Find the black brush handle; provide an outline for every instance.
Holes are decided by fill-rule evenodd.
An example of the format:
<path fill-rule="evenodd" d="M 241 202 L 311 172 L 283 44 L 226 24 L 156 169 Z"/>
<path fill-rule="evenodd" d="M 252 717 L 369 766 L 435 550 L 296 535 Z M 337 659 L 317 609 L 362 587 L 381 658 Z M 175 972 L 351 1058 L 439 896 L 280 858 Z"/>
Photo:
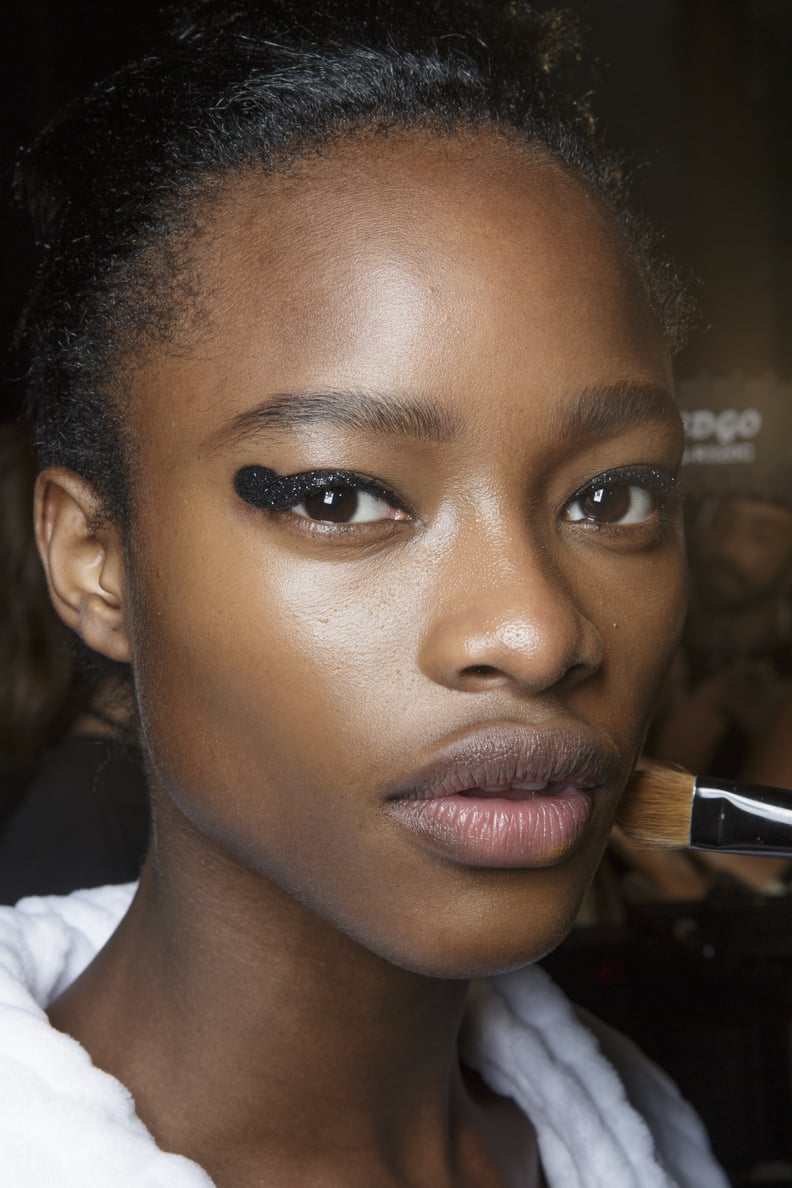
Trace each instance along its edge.
<path fill-rule="evenodd" d="M 691 814 L 690 849 L 787 858 L 792 859 L 792 791 L 784 789 L 703 778 L 696 779 Z"/>

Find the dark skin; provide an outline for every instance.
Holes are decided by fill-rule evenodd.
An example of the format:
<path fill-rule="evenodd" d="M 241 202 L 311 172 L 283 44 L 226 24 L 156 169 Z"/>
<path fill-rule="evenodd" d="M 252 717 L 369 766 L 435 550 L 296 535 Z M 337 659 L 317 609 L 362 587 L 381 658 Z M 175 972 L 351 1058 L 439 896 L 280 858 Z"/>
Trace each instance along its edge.
<path fill-rule="evenodd" d="M 567 932 L 604 846 L 614 810 L 681 627 L 684 599 L 682 546 L 676 511 L 626 482 L 624 522 L 604 528 L 579 519 L 578 488 L 613 467 L 676 468 L 682 448 L 668 359 L 630 262 L 606 216 L 577 179 L 546 158 L 483 132 L 447 139 L 416 133 L 354 141 L 298 165 L 288 178 L 236 180 L 210 214 L 193 250 L 203 301 L 200 316 L 185 318 L 175 348 L 143 361 L 135 374 L 131 426 L 139 446 L 131 546 L 126 552 L 115 525 L 91 529 L 92 492 L 76 475 L 54 470 L 39 480 L 36 524 L 56 607 L 93 647 L 134 665 L 152 777 L 157 830 L 134 906 L 105 951 L 50 1010 L 54 1025 L 81 1039 L 97 1063 L 124 1081 L 160 1145 L 198 1160 L 222 1188 L 267 1184 L 489 1188 L 542 1183 L 533 1130 L 519 1110 L 460 1067 L 456 1046 L 468 978 L 537 960 Z M 404 828 L 388 811 L 388 789 L 443 744 L 490 725 L 555 729 L 573 723 L 595 734 L 610 759 L 582 838 L 561 856 L 505 870 L 455 860 Z M 250 464 L 287 474 L 340 466 L 376 479 L 399 497 L 360 504 L 364 519 L 345 527 L 312 520 L 300 508 L 269 514 L 239 499 L 233 476 Z M 304 419 L 250 413 L 275 402 L 303 410 Z M 316 411 L 331 391 L 356 420 Z M 406 426 L 380 409 L 432 409 Z M 361 389 L 377 398 L 377 423 L 360 415 Z"/>

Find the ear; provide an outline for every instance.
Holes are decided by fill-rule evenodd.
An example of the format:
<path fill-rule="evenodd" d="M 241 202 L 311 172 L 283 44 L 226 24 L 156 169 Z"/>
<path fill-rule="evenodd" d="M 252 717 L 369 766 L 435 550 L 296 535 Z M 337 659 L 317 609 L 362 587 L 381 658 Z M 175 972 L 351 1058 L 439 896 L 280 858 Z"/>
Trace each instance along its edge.
<path fill-rule="evenodd" d="M 59 616 L 95 651 L 115 661 L 126 662 L 130 657 L 125 590 L 124 550 L 118 528 L 100 519 L 100 503 L 92 486 L 72 471 L 62 468 L 52 468 L 42 472 L 37 479 L 34 500 L 34 526 L 36 541 L 46 575 L 52 602 Z"/>

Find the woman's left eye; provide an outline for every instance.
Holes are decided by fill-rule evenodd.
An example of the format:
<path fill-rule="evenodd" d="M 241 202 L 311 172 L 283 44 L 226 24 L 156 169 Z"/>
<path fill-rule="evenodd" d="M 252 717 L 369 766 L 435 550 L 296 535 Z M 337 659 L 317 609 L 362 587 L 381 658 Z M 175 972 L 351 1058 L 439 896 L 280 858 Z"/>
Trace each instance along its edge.
<path fill-rule="evenodd" d="M 410 518 L 407 513 L 389 502 L 385 497 L 353 486 L 329 485 L 313 491 L 299 502 L 292 505 L 290 510 L 297 515 L 313 521 L 342 524 L 367 523 L 385 520 L 405 520 Z"/>
<path fill-rule="evenodd" d="M 622 525 L 643 524 L 652 519 L 660 509 L 659 493 L 650 487 L 626 481 L 606 482 L 596 481 L 575 495 L 565 508 L 565 518 L 572 522 L 586 522 L 601 525 Z"/>

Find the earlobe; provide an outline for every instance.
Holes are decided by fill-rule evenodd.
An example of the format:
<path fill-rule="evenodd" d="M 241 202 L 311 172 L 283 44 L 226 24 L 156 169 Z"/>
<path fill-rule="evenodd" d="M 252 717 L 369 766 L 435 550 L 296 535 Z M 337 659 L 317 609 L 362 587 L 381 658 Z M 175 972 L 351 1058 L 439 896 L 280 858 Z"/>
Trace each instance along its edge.
<path fill-rule="evenodd" d="M 41 473 L 37 479 L 34 501 L 34 526 L 37 544 L 47 578 L 51 599 L 58 614 L 93 650 L 115 661 L 126 662 L 129 658 L 123 545 L 116 525 L 99 520 L 99 500 L 91 484 L 66 468 L 51 468 Z"/>

